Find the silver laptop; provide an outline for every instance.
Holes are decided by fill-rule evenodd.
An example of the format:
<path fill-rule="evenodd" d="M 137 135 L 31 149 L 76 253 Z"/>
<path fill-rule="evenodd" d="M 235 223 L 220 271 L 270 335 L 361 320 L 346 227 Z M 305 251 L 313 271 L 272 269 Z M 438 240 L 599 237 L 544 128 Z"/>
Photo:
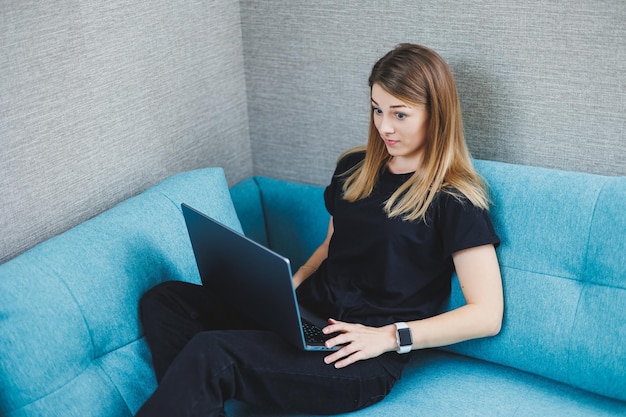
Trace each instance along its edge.
<path fill-rule="evenodd" d="M 296 346 L 309 351 L 336 350 L 340 347 L 326 348 L 323 343 L 330 336 L 322 334 L 321 329 L 327 325 L 327 321 L 298 304 L 292 281 L 292 274 L 289 260 L 278 254 L 183 203 L 181 207 L 203 285 L 210 291 L 218 293 L 221 298 L 238 309 L 261 326 L 278 334 Z"/>

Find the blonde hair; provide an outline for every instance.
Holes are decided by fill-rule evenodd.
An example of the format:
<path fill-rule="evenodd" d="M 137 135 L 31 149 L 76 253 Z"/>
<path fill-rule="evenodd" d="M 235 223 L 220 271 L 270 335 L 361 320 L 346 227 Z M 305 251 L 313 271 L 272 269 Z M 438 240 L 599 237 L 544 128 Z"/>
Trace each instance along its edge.
<path fill-rule="evenodd" d="M 464 197 L 479 208 L 488 209 L 489 201 L 484 183 L 473 167 L 463 132 L 460 103 L 453 76 L 447 63 L 434 51 L 423 46 L 412 44 L 401 44 L 384 56 L 374 65 L 369 80 L 370 89 L 375 83 L 395 97 L 411 105 L 424 106 L 429 115 L 427 141 L 421 167 L 389 198 L 384 207 L 388 217 L 401 217 L 405 220 L 411 221 L 420 219 L 425 220 L 427 211 L 439 191 L 444 191 L 460 199 Z M 367 197 L 371 194 L 381 169 L 391 158 L 370 114 L 368 145 L 349 150 L 344 155 L 365 150 L 365 160 L 346 173 L 347 177 L 343 187 L 343 199 L 353 202 Z"/>

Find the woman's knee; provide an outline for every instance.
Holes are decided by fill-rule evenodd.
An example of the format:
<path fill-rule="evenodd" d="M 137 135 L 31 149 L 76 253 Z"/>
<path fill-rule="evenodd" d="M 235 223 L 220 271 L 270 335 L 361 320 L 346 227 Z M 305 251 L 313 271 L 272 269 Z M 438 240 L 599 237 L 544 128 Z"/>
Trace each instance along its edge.
<path fill-rule="evenodd" d="M 224 341 L 219 336 L 219 332 L 203 331 L 194 335 L 184 347 L 181 351 L 176 360 L 177 367 L 184 367 L 188 373 L 200 369 L 202 374 L 210 375 L 214 374 L 217 370 L 221 370 L 228 366 L 233 366 L 236 362 Z"/>
<path fill-rule="evenodd" d="M 159 312 L 172 310 L 176 305 L 180 304 L 179 300 L 184 297 L 184 293 L 190 291 L 190 286 L 198 286 L 182 281 L 164 281 L 154 286 L 144 293 L 140 299 L 139 304 L 140 315 L 143 321 L 147 317 Z"/>

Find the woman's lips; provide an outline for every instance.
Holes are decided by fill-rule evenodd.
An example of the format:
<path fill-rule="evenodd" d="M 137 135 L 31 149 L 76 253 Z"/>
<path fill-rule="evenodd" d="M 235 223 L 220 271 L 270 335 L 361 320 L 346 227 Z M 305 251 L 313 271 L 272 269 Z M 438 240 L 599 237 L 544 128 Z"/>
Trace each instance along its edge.
<path fill-rule="evenodd" d="M 384 139 L 385 144 L 388 146 L 393 146 L 400 142 L 396 140 Z"/>

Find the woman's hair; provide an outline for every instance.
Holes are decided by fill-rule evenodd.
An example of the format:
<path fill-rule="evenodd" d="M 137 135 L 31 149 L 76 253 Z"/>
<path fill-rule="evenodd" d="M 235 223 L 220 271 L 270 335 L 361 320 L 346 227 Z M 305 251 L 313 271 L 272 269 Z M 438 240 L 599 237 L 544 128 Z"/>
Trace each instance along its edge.
<path fill-rule="evenodd" d="M 485 186 L 473 167 L 468 149 L 464 138 L 460 104 L 453 76 L 447 63 L 434 51 L 423 46 L 412 44 L 401 44 L 380 59 L 373 67 L 369 80 L 370 89 L 376 83 L 388 93 L 407 104 L 424 107 L 428 114 L 428 125 L 425 149 L 420 168 L 389 198 L 384 208 L 389 217 L 401 217 L 406 220 L 426 219 L 426 213 L 435 196 L 440 190 L 460 198 L 464 197 L 476 206 L 487 210 L 489 203 Z M 341 156 L 366 149 L 365 159 L 349 172 L 343 187 L 344 199 L 353 202 L 370 195 L 381 169 L 391 158 L 370 114 L 368 145 L 350 150 Z"/>

